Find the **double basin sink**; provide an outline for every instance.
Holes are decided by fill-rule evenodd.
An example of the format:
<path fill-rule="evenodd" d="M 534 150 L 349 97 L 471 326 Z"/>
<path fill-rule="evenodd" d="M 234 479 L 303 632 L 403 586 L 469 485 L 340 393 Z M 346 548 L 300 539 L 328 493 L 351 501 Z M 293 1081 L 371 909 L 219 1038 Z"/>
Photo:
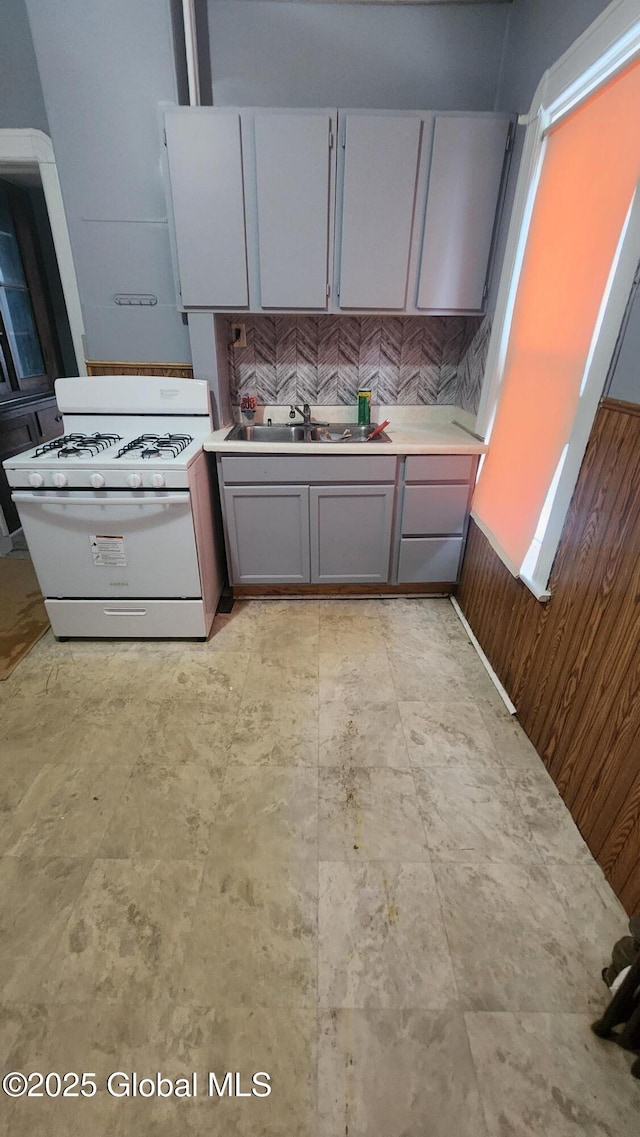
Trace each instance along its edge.
<path fill-rule="evenodd" d="M 367 442 L 376 428 L 375 422 L 365 425 L 344 422 L 321 424 L 316 423 L 274 424 L 258 424 L 254 425 L 238 424 L 226 435 L 225 441 L 235 441 L 285 443 L 318 442 L 335 443 Z M 383 430 L 371 441 L 383 443 L 392 441 Z"/>

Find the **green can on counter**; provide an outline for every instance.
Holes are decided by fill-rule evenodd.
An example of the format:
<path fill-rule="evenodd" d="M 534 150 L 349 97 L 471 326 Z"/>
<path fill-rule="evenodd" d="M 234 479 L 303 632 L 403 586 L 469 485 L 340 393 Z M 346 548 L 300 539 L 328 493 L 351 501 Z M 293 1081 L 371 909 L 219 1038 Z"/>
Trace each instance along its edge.
<path fill-rule="evenodd" d="M 368 425 L 370 422 L 371 390 L 360 389 L 358 392 L 358 425 Z"/>

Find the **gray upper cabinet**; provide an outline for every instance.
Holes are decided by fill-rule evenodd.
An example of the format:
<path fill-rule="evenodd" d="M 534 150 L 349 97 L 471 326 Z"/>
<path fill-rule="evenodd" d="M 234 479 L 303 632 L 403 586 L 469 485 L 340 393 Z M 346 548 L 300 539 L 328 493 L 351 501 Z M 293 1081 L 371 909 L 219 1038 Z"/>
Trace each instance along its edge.
<path fill-rule="evenodd" d="M 453 310 L 482 310 L 483 300 L 510 122 L 504 117 L 456 115 L 436 117 L 426 206 L 417 295 L 417 308 L 424 311 Z"/>
<path fill-rule="evenodd" d="M 249 302 L 247 268 L 240 115 L 236 112 L 220 112 L 207 108 L 179 108 L 165 113 L 165 129 L 181 302 L 186 307 L 223 308 L 246 308 Z"/>
<path fill-rule="evenodd" d="M 245 163 L 250 233 L 255 218 L 256 240 L 250 240 L 251 309 L 287 309 L 326 310 L 328 306 L 330 242 L 333 217 L 333 145 L 335 134 L 335 113 L 321 111 L 268 113 L 253 112 L 243 115 L 243 128 L 248 149 L 253 131 L 255 170 L 250 172 L 249 152 Z"/>
<path fill-rule="evenodd" d="M 337 240 L 339 268 L 339 308 L 403 311 L 406 306 L 412 232 L 422 133 L 422 122 L 419 116 L 400 112 L 396 114 L 340 112 L 340 132 L 341 146 L 338 236 Z"/>
<path fill-rule="evenodd" d="M 436 313 L 482 311 L 510 122 L 505 115 L 363 110 L 181 107 L 166 111 L 165 120 L 175 255 L 182 307 L 260 311 Z"/>

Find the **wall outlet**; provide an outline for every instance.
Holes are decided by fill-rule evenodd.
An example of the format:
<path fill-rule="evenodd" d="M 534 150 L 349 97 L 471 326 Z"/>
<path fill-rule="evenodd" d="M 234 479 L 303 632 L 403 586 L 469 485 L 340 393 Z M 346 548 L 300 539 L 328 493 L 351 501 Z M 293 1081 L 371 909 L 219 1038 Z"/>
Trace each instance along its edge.
<path fill-rule="evenodd" d="M 247 344 L 246 331 L 246 323 L 232 323 L 231 328 L 232 344 L 234 348 L 246 348 Z"/>

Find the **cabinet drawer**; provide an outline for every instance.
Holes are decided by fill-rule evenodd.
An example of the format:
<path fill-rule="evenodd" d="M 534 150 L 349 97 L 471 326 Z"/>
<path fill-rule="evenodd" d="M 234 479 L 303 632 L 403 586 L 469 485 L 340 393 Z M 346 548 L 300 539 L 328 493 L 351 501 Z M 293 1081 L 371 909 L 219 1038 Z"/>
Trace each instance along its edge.
<path fill-rule="evenodd" d="M 459 484 L 408 485 L 405 489 L 402 519 L 402 535 L 463 534 L 469 491 L 468 484 Z"/>
<path fill-rule="evenodd" d="M 376 483 L 395 482 L 396 458 L 392 456 L 318 456 L 287 455 L 244 456 L 226 455 L 221 458 L 222 473 L 225 484 L 331 483 L 357 482 Z"/>
<path fill-rule="evenodd" d="M 448 482 L 461 481 L 470 481 L 477 459 L 477 455 L 412 455 L 407 458 L 405 472 L 405 481 L 444 481 Z"/>
<path fill-rule="evenodd" d="M 451 537 L 439 538 L 403 538 L 400 543 L 400 554 L 398 574 L 398 583 L 448 583 L 457 581 L 460 558 L 464 540 L 460 537 Z"/>
<path fill-rule="evenodd" d="M 37 419 L 40 432 L 44 441 L 52 439 L 62 434 L 62 416 L 56 404 L 38 409 L 36 412 Z"/>

